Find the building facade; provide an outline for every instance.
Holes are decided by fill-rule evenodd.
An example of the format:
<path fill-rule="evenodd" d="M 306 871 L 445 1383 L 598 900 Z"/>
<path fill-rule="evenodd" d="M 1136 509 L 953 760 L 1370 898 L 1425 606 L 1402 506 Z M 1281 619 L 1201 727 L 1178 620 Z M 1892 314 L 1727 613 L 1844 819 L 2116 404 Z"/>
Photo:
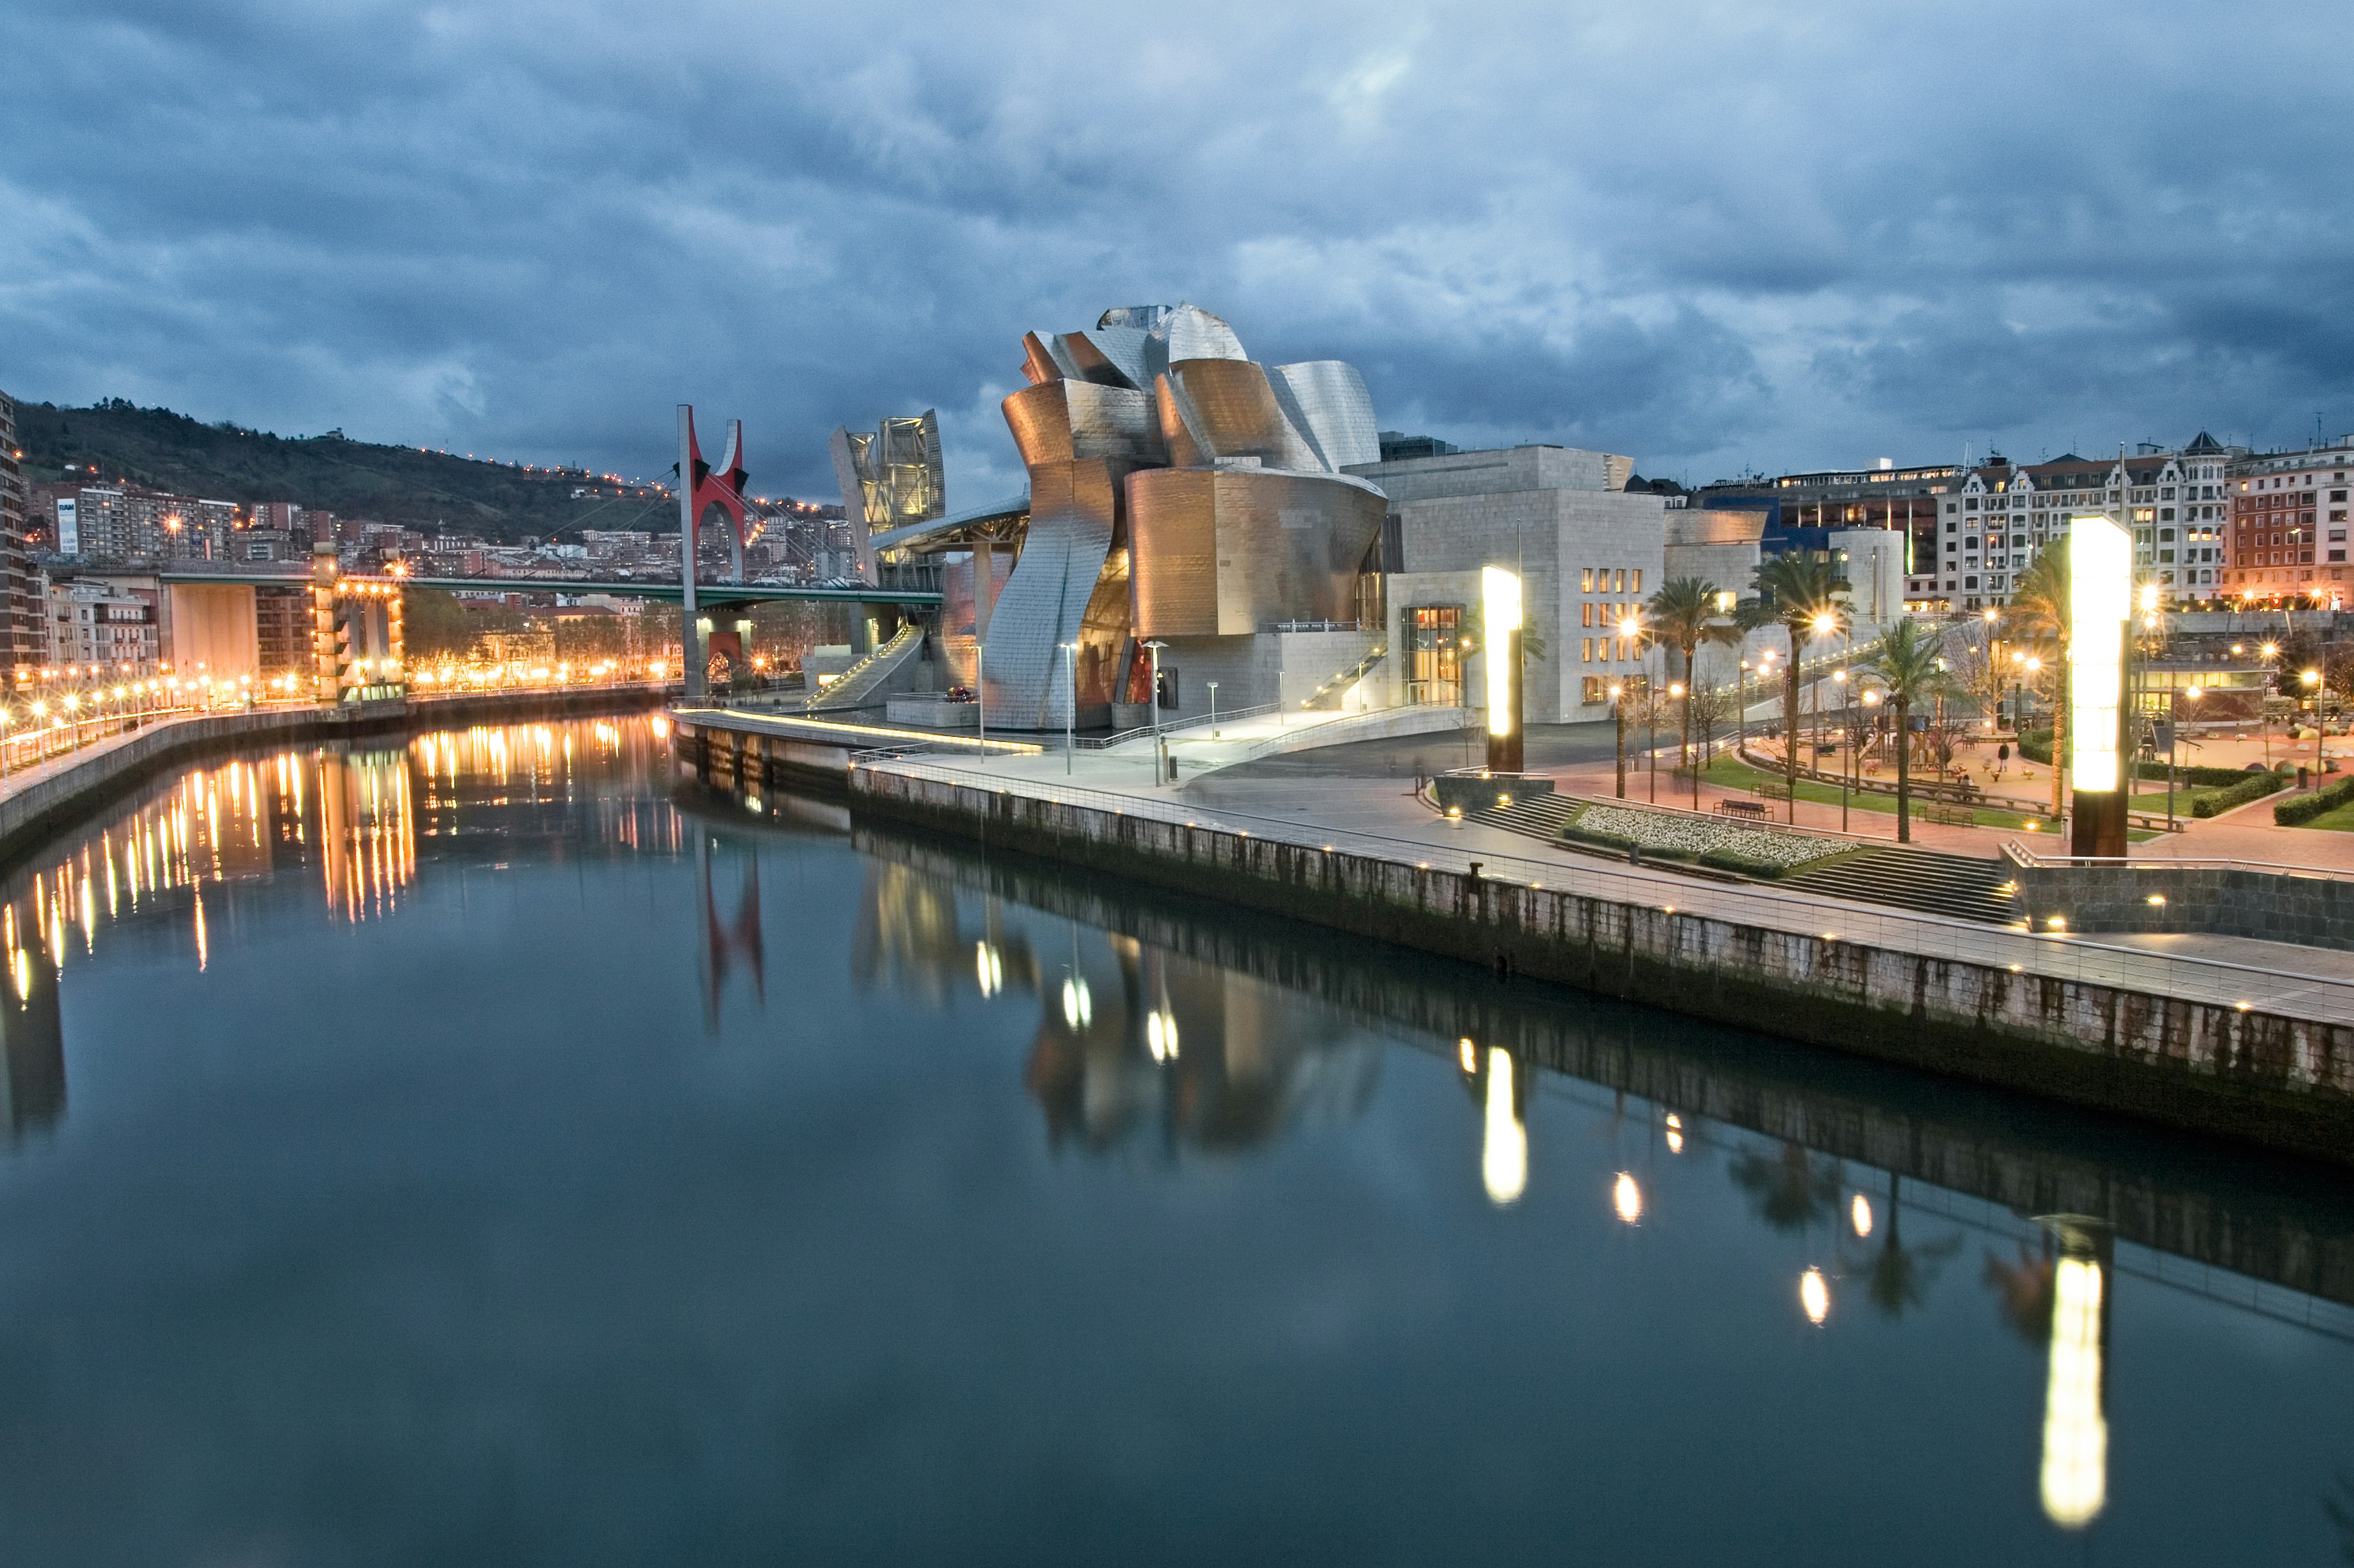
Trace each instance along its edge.
<path fill-rule="evenodd" d="M 162 656 L 156 598 L 105 578 L 75 577 L 53 579 L 47 588 L 48 625 L 47 661 L 50 668 L 84 672 L 111 678 L 143 679 L 157 674 Z"/>
<path fill-rule="evenodd" d="M 1390 704 L 1479 705 L 1485 630 L 1479 623 L 1481 570 L 1491 564 L 1522 575 L 1525 638 L 1541 641 L 1546 653 L 1525 661 L 1523 711 L 1532 724 L 1606 717 L 1612 688 L 1645 673 L 1647 652 L 1626 624 L 1664 578 L 1668 534 L 1664 498 L 1614 489 L 1632 465 L 1606 454 L 1545 445 L 1497 450 L 1457 451 L 1359 466 L 1349 471 L 1379 485 L 1388 503 L 1384 525 L 1386 686 Z"/>
<path fill-rule="evenodd" d="M 2003 605 L 2041 551 L 2067 537 L 2070 518 L 2080 513 L 2099 513 L 2115 518 L 2133 534 L 2137 574 L 2170 603 L 2197 602 L 2221 596 L 2231 471 L 2244 450 L 2223 447 L 2203 432 L 2181 450 L 2168 450 L 2145 443 L 2137 452 L 2109 461 L 2068 454 L 2047 462 L 2020 466 L 1998 456 L 1967 471 L 1950 493 L 1941 496 L 1934 549 L 1924 552 L 1916 542 L 1914 574 L 1907 580 L 1907 603 L 1923 611 L 1974 611 Z"/>
<path fill-rule="evenodd" d="M 16 404 L 5 392 L 0 392 L 0 668 L 22 670 L 39 664 L 46 646 L 44 609 L 27 553 L 28 502 L 17 441 Z"/>
<path fill-rule="evenodd" d="M 2354 435 L 2347 435 L 2332 445 L 2300 451 L 2246 456 L 2233 466 L 2230 489 L 2225 590 L 2234 599 L 2301 599 L 2335 609 L 2346 606 L 2347 589 L 2349 472 L 2354 472 Z"/>

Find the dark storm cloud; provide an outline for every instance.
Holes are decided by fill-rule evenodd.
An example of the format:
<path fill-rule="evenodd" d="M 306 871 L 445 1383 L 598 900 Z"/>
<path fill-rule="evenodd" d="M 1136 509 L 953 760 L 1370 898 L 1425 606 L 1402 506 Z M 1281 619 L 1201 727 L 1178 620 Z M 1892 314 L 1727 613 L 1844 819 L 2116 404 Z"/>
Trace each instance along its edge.
<path fill-rule="evenodd" d="M 1705 480 L 1744 464 L 1776 467 L 2183 438 L 2201 425 L 2264 443 L 2354 427 L 2344 301 L 2354 280 L 2354 218 L 2331 178 L 2354 143 L 2344 91 L 2324 72 L 2254 100 L 2232 85 L 2273 80 L 2343 30 L 2332 6 L 1882 5 L 1283 7 L 1227 4 L 1134 13 L 1055 0 L 995 11 L 726 4 L 418 5 L 19 0 L 0 12 L 13 87 L 0 112 L 0 387 L 59 402 L 117 395 L 258 424 L 658 471 L 673 401 L 745 418 L 763 484 L 822 493 L 826 429 L 937 405 L 950 434 L 954 493 L 973 501 L 1019 482 L 994 405 L 1016 383 L 1020 331 L 1086 324 L 1107 304 L 1189 299 L 1227 316 L 1257 357 L 1348 356 L 1365 368 L 1384 421 L 1471 441 L 1552 439 L 1632 452 L 1644 471 Z"/>

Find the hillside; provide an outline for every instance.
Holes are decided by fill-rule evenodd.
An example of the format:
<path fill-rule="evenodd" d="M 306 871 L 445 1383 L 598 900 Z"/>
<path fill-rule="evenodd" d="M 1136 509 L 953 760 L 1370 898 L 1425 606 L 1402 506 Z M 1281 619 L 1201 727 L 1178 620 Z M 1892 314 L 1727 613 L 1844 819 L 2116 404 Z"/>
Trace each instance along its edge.
<path fill-rule="evenodd" d="M 429 451 L 347 440 L 338 433 L 293 440 L 227 424 L 210 426 L 164 408 L 141 408 L 118 398 L 89 408 L 18 403 L 19 435 L 28 482 L 66 481 L 65 465 L 96 465 L 102 481 L 125 480 L 152 488 L 249 503 L 282 501 L 338 514 L 430 528 L 438 524 L 508 542 L 576 526 L 658 529 L 675 525 L 675 514 L 657 492 L 631 489 L 573 471 L 535 470 Z M 584 485 L 601 493 L 576 501 L 572 493 Z"/>

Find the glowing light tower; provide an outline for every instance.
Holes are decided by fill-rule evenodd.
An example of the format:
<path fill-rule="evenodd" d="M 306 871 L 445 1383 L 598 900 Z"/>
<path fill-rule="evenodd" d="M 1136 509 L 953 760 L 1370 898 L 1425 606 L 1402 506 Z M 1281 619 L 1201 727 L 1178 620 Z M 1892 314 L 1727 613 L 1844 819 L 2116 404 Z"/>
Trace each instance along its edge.
<path fill-rule="evenodd" d="M 2131 540 L 2126 530 L 2105 515 L 2080 515 L 2072 519 L 2070 543 L 2069 742 L 2073 789 L 2070 853 L 2077 856 L 2123 858 L 2126 852 L 2126 817 L 2125 666 L 2126 625 L 2131 614 Z"/>
<path fill-rule="evenodd" d="M 1492 772 L 1518 774 L 1523 768 L 1522 647 L 1523 618 L 1522 581 L 1516 574 L 1490 566 L 1482 570 L 1488 695 L 1487 768 Z"/>

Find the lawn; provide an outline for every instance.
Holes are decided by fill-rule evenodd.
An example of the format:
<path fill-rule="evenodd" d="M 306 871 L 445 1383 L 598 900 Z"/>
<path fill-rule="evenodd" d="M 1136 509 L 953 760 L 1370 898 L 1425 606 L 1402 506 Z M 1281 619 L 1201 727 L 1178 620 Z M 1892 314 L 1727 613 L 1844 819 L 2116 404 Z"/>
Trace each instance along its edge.
<path fill-rule="evenodd" d="M 1728 788 L 1748 789 L 1763 779 L 1779 783 L 1781 775 L 1763 773 L 1726 753 L 1712 758 L 1702 776 L 1705 781 Z M 2010 831 L 2043 831 L 2044 819 L 2009 810 L 1979 808 L 1972 811 L 1974 825 Z M 1894 815 L 1894 797 L 1851 791 L 1848 798 L 1851 810 Z M 1842 793 L 1838 787 L 1802 779 L 1797 786 L 1798 800 L 1837 805 Z M 1917 796 L 1912 803 L 1914 821 L 1926 821 L 1924 808 L 1934 803 Z M 1663 780 L 1660 804 L 1688 804 L 1690 796 L 1671 800 Z"/>

